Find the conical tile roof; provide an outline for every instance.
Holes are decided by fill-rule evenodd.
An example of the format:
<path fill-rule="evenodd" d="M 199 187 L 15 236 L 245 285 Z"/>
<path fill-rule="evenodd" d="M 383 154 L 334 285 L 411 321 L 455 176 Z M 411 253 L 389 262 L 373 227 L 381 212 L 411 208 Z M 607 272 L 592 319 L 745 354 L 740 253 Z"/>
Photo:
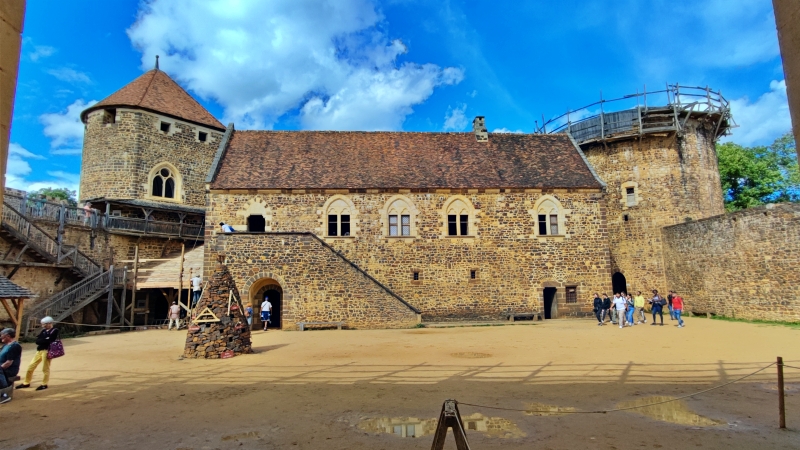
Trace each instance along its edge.
<path fill-rule="evenodd" d="M 213 128 L 222 130 L 226 128 L 190 95 L 164 72 L 158 69 L 154 69 L 145 73 L 133 81 L 103 100 L 82 112 L 81 119 L 85 122 L 88 113 L 101 108 L 114 106 L 123 107 L 137 107 Z"/>

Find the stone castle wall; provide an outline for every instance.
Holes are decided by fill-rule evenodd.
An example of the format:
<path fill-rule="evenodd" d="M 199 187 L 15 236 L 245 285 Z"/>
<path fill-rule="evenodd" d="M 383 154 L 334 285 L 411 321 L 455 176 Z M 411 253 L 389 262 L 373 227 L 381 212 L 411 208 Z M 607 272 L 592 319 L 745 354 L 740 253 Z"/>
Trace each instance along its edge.
<path fill-rule="evenodd" d="M 351 203 L 355 213 L 351 217 L 353 237 L 323 238 L 334 248 L 422 312 L 423 320 L 487 320 L 505 319 L 508 312 L 544 312 L 543 287 L 557 287 L 555 317 L 591 315 L 591 300 L 595 291 L 609 290 L 611 281 L 607 230 L 605 224 L 605 203 L 601 192 L 543 192 L 536 190 L 505 192 L 441 192 L 400 194 L 412 205 L 412 237 L 387 237 L 386 201 L 397 197 L 398 192 L 354 193 L 211 193 L 207 224 L 206 243 L 213 239 L 221 220 L 245 231 L 248 211 L 256 211 L 267 218 L 267 231 L 280 232 L 308 231 L 320 236 L 326 235 L 326 202 L 339 198 Z M 299 251 L 285 262 L 272 261 L 277 255 L 252 237 L 252 247 L 246 247 L 247 258 L 239 257 L 228 247 L 227 253 L 246 266 L 251 264 L 280 271 L 280 265 L 298 263 L 313 276 L 332 285 L 342 282 L 321 272 Z M 535 215 L 531 211 L 542 196 L 550 196 L 561 202 L 566 230 L 565 236 L 536 237 Z M 478 231 L 471 237 L 447 237 L 443 205 L 455 197 L 465 200 L 474 206 L 471 228 Z M 577 286 L 577 303 L 566 303 L 566 286 Z M 283 289 L 300 300 L 301 283 Z M 230 263 L 231 271 L 238 274 L 236 264 Z M 413 280 L 413 271 L 418 271 L 419 280 Z M 476 271 L 476 279 L 471 279 L 471 271 Z"/>
<path fill-rule="evenodd" d="M 186 205 L 205 206 L 205 179 L 223 134 L 218 131 L 140 110 L 117 108 L 114 123 L 106 123 L 109 119 L 105 110 L 98 110 L 88 114 L 85 132 L 81 174 L 80 195 L 84 199 L 105 197 L 115 199 L 141 199 L 163 201 L 171 200 L 149 195 L 151 171 L 160 163 L 170 163 L 180 174 L 181 183 L 176 188 L 176 198 Z M 159 129 L 162 120 L 171 123 L 170 130 L 167 134 Z M 206 142 L 199 142 L 198 131 L 209 133 Z"/>
<path fill-rule="evenodd" d="M 754 208 L 663 228 L 664 249 L 668 286 L 682 295 L 687 302 L 688 309 L 697 313 L 709 313 L 739 318 L 784 321 L 800 321 L 800 226 L 800 204 L 785 203 Z"/>
<path fill-rule="evenodd" d="M 676 137 L 674 133 L 666 135 L 645 135 L 642 140 L 632 139 L 608 143 L 606 147 L 596 144 L 584 147 L 584 153 L 602 180 L 607 183 L 608 221 L 609 244 L 611 249 L 612 273 L 619 272 L 626 277 L 628 291 L 667 290 L 661 231 L 662 227 L 722 214 L 724 209 L 713 134 L 713 124 L 704 125 L 692 119 L 688 123 L 683 137 Z M 634 187 L 637 203 L 633 206 L 627 205 L 626 187 Z"/>
<path fill-rule="evenodd" d="M 411 327 L 418 322 L 416 313 L 341 259 L 310 235 L 278 235 L 258 233 L 238 233 L 227 235 L 219 235 L 213 245 L 207 246 L 204 258 L 204 280 L 213 276 L 214 261 L 220 253 L 226 255 L 228 268 L 237 286 L 241 287 L 243 301 L 248 302 L 258 311 L 262 299 L 254 299 L 259 281 L 268 278 L 277 282 L 282 288 L 282 329 L 297 329 L 296 323 L 302 321 L 344 321 L 348 328 L 400 328 Z"/>

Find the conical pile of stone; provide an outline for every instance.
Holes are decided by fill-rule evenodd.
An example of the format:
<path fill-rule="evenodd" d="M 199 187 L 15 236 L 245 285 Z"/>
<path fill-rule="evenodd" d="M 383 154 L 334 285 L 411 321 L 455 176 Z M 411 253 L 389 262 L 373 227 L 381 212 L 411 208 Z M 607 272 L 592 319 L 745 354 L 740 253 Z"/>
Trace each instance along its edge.
<path fill-rule="evenodd" d="M 252 352 L 251 346 L 250 331 L 245 317 L 241 300 L 233 278 L 224 264 L 218 263 L 196 307 L 194 320 L 190 323 L 185 346 L 184 357 L 199 358 L 224 358 Z"/>

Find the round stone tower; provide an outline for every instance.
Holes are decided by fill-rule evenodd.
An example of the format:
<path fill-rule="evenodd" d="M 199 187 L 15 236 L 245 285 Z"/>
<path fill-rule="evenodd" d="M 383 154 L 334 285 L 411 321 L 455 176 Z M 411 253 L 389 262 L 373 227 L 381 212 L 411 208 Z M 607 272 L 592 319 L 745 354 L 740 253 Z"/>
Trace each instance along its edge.
<path fill-rule="evenodd" d="M 81 200 L 117 199 L 157 201 L 205 207 L 204 181 L 226 128 L 165 73 L 157 68 L 147 72 L 105 99 L 82 112 L 81 118 L 85 125 L 80 187 Z"/>
<path fill-rule="evenodd" d="M 653 289 L 667 291 L 661 232 L 662 227 L 722 214 L 724 210 L 715 144 L 719 136 L 727 132 L 731 119 L 727 101 L 718 94 L 706 89 L 691 89 L 671 85 L 665 93 L 667 101 L 657 106 L 638 105 L 633 108 L 607 113 L 601 110 L 601 114 L 561 127 L 571 134 L 600 178 L 606 183 L 607 215 L 611 254 L 613 290 L 648 293 Z M 630 102 L 632 96 L 625 96 L 624 100 Z M 605 109 L 610 103 L 602 102 Z"/>

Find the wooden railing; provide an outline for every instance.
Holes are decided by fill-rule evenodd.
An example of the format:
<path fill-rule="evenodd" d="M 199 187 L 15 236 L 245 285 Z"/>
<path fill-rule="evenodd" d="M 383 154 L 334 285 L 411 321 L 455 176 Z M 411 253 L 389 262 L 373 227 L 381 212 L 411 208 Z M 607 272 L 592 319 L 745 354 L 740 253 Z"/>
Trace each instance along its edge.
<path fill-rule="evenodd" d="M 75 268 L 86 277 L 101 272 L 101 266 L 76 248 L 71 246 L 60 245 L 58 241 L 42 229 L 30 221 L 10 204 L 5 202 L 3 210 L 3 224 L 16 233 L 18 237 L 40 254 L 53 260 L 58 264 L 69 260 Z"/>
<path fill-rule="evenodd" d="M 27 218 L 34 220 L 42 220 L 92 228 L 101 228 L 112 232 L 116 232 L 173 237 L 182 237 L 202 240 L 204 236 L 204 226 L 179 222 L 160 221 L 138 218 L 108 215 L 94 209 L 87 210 L 73 206 L 65 205 L 36 198 L 28 198 L 7 192 L 5 196 L 6 202 Z"/>
<path fill-rule="evenodd" d="M 49 316 L 56 321 L 62 320 L 73 312 L 76 306 L 81 306 L 84 301 L 105 292 L 114 285 L 110 281 L 112 270 L 96 274 L 77 283 L 29 309 L 24 318 L 26 335 L 36 330 L 42 318 Z M 117 271 L 120 277 L 114 276 L 114 283 L 122 283 L 122 271 Z"/>

